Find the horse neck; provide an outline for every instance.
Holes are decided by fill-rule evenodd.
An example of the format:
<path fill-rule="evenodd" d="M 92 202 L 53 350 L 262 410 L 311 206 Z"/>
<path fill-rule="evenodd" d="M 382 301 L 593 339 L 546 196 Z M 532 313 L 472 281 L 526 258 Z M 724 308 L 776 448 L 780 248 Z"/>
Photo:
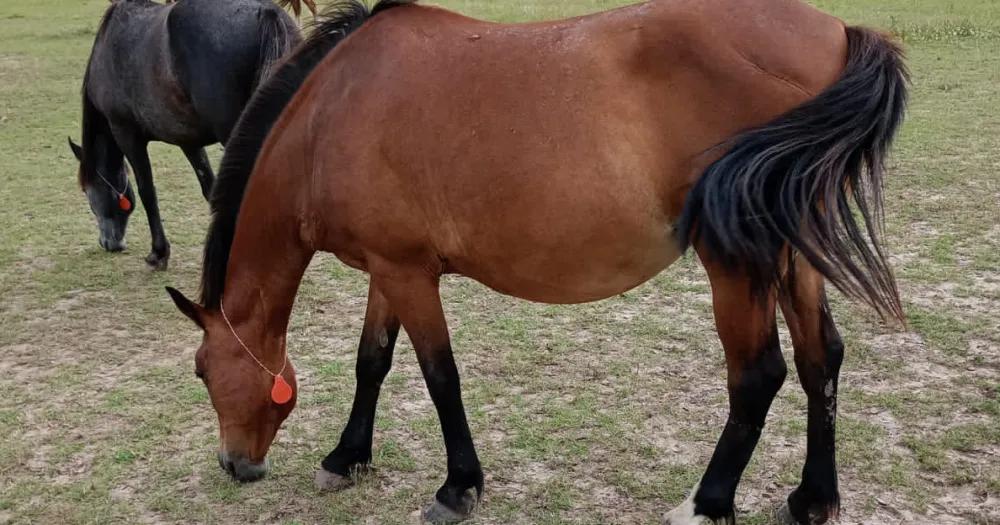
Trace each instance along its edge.
<path fill-rule="evenodd" d="M 113 137 L 110 125 L 106 117 L 96 107 L 91 101 L 85 89 L 84 96 L 84 107 L 82 119 L 82 136 L 83 162 L 88 178 L 98 179 L 94 173 L 98 170 L 106 177 L 116 177 L 124 161 L 124 154 Z M 118 182 L 112 179 L 112 183 Z"/>
<path fill-rule="evenodd" d="M 302 207 L 295 204 L 300 201 L 281 187 L 281 182 L 272 179 L 285 176 L 285 170 L 268 177 L 257 174 L 250 180 L 242 203 L 228 262 L 223 298 L 223 306 L 231 322 L 235 324 L 251 323 L 254 327 L 250 333 L 262 333 L 265 343 L 262 348 L 264 354 L 281 351 L 294 301 L 302 277 L 315 251 L 306 245 L 301 236 Z"/>

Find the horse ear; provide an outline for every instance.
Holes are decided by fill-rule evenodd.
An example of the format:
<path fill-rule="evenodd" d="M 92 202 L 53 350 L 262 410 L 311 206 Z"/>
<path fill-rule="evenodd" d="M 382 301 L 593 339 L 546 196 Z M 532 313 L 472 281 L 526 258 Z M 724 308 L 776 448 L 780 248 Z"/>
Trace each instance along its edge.
<path fill-rule="evenodd" d="M 67 137 L 68 142 L 71 149 L 78 161 L 82 162 L 82 156 L 83 154 L 82 149 L 80 146 L 73 142 L 72 138 Z"/>
<path fill-rule="evenodd" d="M 204 330 L 205 328 L 204 320 L 205 314 L 205 309 L 201 306 L 189 300 L 179 291 L 171 287 L 166 287 L 166 290 L 179 310 Z"/>

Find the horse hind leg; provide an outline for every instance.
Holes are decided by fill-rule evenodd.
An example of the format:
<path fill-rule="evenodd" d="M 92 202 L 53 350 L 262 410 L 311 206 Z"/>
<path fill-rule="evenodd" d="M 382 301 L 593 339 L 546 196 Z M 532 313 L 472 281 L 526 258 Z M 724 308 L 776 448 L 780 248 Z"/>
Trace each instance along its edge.
<path fill-rule="evenodd" d="M 698 525 L 706 522 L 732 524 L 736 522 L 734 504 L 736 488 L 758 442 L 771 403 L 784 382 L 787 370 L 780 348 L 776 323 L 776 293 L 772 291 L 764 297 L 754 296 L 751 278 L 711 260 L 702 250 L 698 251 L 710 278 L 717 331 L 725 352 L 730 408 L 727 422 L 703 477 L 686 501 L 666 515 L 667 525 Z"/>
<path fill-rule="evenodd" d="M 316 485 L 320 490 L 336 491 L 352 485 L 354 475 L 366 469 L 371 461 L 374 424 L 377 403 L 383 381 L 391 368 L 395 344 L 400 326 L 399 320 L 380 291 L 372 284 L 369 290 L 368 303 L 359 347 L 356 368 L 357 386 L 350 417 L 337 446 L 322 462 L 322 468 L 316 473 Z"/>
<path fill-rule="evenodd" d="M 210 163 L 204 148 L 202 147 L 183 147 L 182 150 L 194 170 L 200 185 L 203 196 L 208 201 L 214 183 L 215 177 Z"/>
<path fill-rule="evenodd" d="M 779 296 L 780 305 L 788 326 L 794 346 L 795 363 L 799 379 L 808 399 L 807 454 L 800 484 L 790 495 L 786 506 L 779 511 L 779 520 L 784 523 L 823 524 L 836 518 L 840 507 L 835 456 L 835 432 L 838 379 L 844 352 L 843 344 L 829 310 L 824 289 L 825 278 L 801 257 L 797 257 L 790 266 L 790 271 Z"/>

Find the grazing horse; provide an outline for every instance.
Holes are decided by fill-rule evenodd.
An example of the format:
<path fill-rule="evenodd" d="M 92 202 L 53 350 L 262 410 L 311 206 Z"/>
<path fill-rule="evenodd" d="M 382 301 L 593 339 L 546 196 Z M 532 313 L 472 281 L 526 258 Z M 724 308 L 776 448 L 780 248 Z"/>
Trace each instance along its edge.
<path fill-rule="evenodd" d="M 652 278 L 693 246 L 710 278 L 716 324 L 727 362 L 730 415 L 706 472 L 687 500 L 666 516 L 671 525 L 734 521 L 734 492 L 761 434 L 767 412 L 786 375 L 775 318 L 779 306 L 790 328 L 799 378 L 808 398 L 808 448 L 800 486 L 789 496 L 784 515 L 788 522 L 819 523 L 835 517 L 839 508 L 834 439 L 838 374 L 844 349 L 824 297 L 826 281 L 889 318 L 903 318 L 894 278 L 879 242 L 884 158 L 905 112 L 907 77 L 900 49 L 879 33 L 845 24 L 796 0 L 658 0 L 559 22 L 504 25 L 473 20 L 442 9 L 396 0 L 379 2 L 370 12 L 355 1 L 338 2 L 335 12 L 254 97 L 226 151 L 212 203 L 214 215 L 206 243 L 200 305 L 168 288 L 177 307 L 205 331 L 194 363 L 209 392 L 221 426 L 220 464 L 238 481 L 263 477 L 267 450 L 295 403 L 297 385 L 286 347 L 287 326 L 302 274 L 316 251 L 330 251 L 349 266 L 370 273 L 370 287 L 356 370 L 357 390 L 349 420 L 336 448 L 323 460 L 316 482 L 325 489 L 342 488 L 371 461 L 374 412 L 400 326 L 408 332 L 441 424 L 447 455 L 447 478 L 423 516 L 434 523 L 468 518 L 483 490 L 483 474 L 468 426 L 439 289 L 442 274 L 463 274 L 505 294 L 546 303 L 578 303 L 612 297 Z"/>
<path fill-rule="evenodd" d="M 126 225 L 136 202 L 123 159 L 131 165 L 151 229 L 152 249 L 145 262 L 158 270 L 166 268 L 171 250 L 162 226 L 147 148 L 150 141 L 161 141 L 180 146 L 193 168 L 207 200 L 215 177 L 203 147 L 217 142 L 226 143 L 243 109 L 259 83 L 267 77 L 278 60 L 302 40 L 296 23 L 270 0 L 186 0 L 167 6 L 147 0 L 118 0 L 108 8 L 99 27 L 83 81 L 82 147 L 69 140 L 71 148 L 79 162 L 79 181 L 98 223 L 100 246 L 111 252 L 124 250 Z"/>

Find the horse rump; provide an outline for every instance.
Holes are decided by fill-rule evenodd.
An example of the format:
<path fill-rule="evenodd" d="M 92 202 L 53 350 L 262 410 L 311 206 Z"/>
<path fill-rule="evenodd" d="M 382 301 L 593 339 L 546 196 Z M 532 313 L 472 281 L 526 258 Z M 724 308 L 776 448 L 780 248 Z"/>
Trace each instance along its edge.
<path fill-rule="evenodd" d="M 731 149 L 708 168 L 689 193 L 677 227 L 687 243 L 693 244 L 720 264 L 750 276 L 756 295 L 764 296 L 782 283 L 781 275 L 789 253 L 799 253 L 842 292 L 873 307 L 884 318 L 903 319 L 903 311 L 892 271 L 880 240 L 883 227 L 882 192 L 886 156 L 905 113 L 909 77 L 900 48 L 884 35 L 865 28 L 847 27 L 848 62 L 840 79 L 818 96 L 764 126 L 742 133 L 733 139 Z"/>

